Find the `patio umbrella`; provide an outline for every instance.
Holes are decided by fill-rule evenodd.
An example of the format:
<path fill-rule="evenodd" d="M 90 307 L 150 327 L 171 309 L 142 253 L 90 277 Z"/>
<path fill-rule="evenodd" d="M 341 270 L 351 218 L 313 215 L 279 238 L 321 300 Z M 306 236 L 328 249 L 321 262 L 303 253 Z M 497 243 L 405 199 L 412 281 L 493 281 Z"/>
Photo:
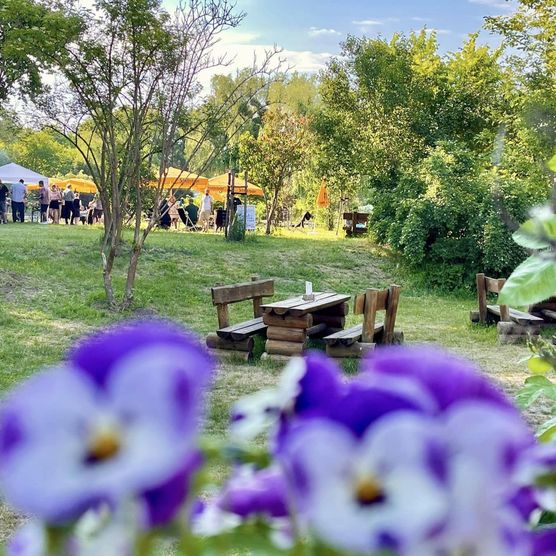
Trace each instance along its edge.
<path fill-rule="evenodd" d="M 326 179 L 323 179 L 319 193 L 317 199 L 317 203 L 316 203 L 318 208 L 326 208 L 329 206 L 328 189 L 327 191 Z"/>
<path fill-rule="evenodd" d="M 160 176 L 159 180 L 153 181 L 149 183 L 149 187 L 156 188 L 162 185 L 163 189 L 192 189 L 198 191 L 204 190 L 209 184 L 208 178 L 197 174 L 176 168 L 169 168 L 166 174 Z"/>
<path fill-rule="evenodd" d="M 15 163 L 10 163 L 0 167 L 0 179 L 5 183 L 11 184 L 16 183 L 22 178 L 27 185 L 34 184 L 38 184 L 39 181 L 43 181 L 47 187 L 49 183 L 49 178 Z"/>
<path fill-rule="evenodd" d="M 228 185 L 228 173 L 225 173 L 210 179 L 209 180 L 209 189 L 211 193 L 218 192 L 226 193 Z M 245 194 L 245 182 L 244 177 L 238 176 L 235 177 L 235 183 L 234 190 L 236 194 Z M 248 182 L 247 189 L 247 195 L 262 197 L 264 197 L 264 193 L 261 188 Z"/>

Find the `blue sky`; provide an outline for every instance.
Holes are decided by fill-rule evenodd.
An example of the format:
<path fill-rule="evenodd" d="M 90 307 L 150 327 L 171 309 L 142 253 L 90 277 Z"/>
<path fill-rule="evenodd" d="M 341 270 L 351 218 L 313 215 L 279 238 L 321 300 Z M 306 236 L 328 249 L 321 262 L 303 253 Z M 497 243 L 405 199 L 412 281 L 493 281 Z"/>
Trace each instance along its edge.
<path fill-rule="evenodd" d="M 339 52 L 339 43 L 349 34 L 373 36 L 382 35 L 389 38 L 396 31 L 408 32 L 424 27 L 436 30 L 441 48 L 444 52 L 456 50 L 467 35 L 480 29 L 485 16 L 512 13 L 514 0 L 306 0 L 237 0 L 238 9 L 245 11 L 247 15 L 239 28 L 226 33 L 220 47 L 227 52 L 236 56 L 235 66 L 248 66 L 254 52 L 260 52 L 274 44 L 282 47 L 290 65 L 301 71 L 317 71 L 324 66 L 330 56 Z M 497 40 L 484 31 L 480 40 L 494 44 Z"/>

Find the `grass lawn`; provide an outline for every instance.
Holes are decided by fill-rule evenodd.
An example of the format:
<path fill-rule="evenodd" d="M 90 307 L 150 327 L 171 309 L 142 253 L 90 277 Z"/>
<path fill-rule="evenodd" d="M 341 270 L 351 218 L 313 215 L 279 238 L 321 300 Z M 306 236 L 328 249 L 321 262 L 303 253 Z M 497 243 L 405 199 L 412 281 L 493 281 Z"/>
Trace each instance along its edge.
<path fill-rule="evenodd" d="M 113 314 L 106 309 L 102 286 L 99 247 L 101 232 L 99 228 L 10 224 L 0 227 L 0 389 L 4 391 L 42 366 L 56 363 L 77 338 L 114 321 L 135 316 L 158 315 L 176 320 L 202 336 L 217 328 L 216 312 L 211 303 L 210 287 L 218 283 L 232 283 L 248 280 L 252 274 L 275 278 L 276 300 L 304 292 L 304 280 L 312 280 L 315 290 L 331 290 L 352 294 L 369 287 L 381 287 L 400 281 L 390 260 L 364 239 L 347 240 L 312 232 L 285 232 L 274 237 L 253 237 L 243 244 L 226 243 L 221 235 L 156 232 L 150 237 L 140 264 L 136 288 L 136 308 L 125 315 Z M 476 362 L 503 388 L 511 394 L 522 384 L 528 373 L 522 359 L 528 354 L 524 346 L 498 346 L 495 329 L 469 325 L 468 313 L 475 305 L 474 297 L 460 297 L 413 290 L 406 285 L 402 291 L 397 327 L 403 329 L 407 343 L 437 343 Z M 257 363 L 222 366 L 212 396 L 208 427 L 209 435 L 221 435 L 225 432 L 230 404 L 240 396 L 275 382 L 279 370 L 275 365 Z M 232 307 L 231 320 L 249 318 L 251 306 L 247 303 Z M 534 423 L 544 418 L 544 407 L 527 415 Z M 124 277 L 120 272 L 115 284 L 121 286 Z"/>

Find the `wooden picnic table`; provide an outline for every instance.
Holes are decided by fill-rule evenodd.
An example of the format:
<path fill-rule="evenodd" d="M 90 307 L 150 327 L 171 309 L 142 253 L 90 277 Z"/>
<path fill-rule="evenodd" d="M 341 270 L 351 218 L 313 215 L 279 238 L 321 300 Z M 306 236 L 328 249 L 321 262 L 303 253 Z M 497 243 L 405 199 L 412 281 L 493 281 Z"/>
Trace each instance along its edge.
<path fill-rule="evenodd" d="M 307 300 L 300 296 L 277 302 L 260 305 L 263 312 L 263 322 L 267 325 L 266 358 L 281 360 L 285 357 L 302 354 L 305 350 L 307 341 L 310 337 L 321 336 L 341 330 L 345 327 L 345 318 L 349 309 L 348 303 L 351 295 L 341 294 L 333 292 L 315 292 L 313 300 Z"/>

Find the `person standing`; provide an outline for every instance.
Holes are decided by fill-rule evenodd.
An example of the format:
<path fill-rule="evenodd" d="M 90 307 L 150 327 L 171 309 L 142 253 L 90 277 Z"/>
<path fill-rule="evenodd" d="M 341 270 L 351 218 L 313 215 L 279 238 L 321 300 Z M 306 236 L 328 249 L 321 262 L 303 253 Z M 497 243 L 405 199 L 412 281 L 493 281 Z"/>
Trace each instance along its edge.
<path fill-rule="evenodd" d="M 56 185 L 53 185 L 49 196 L 50 200 L 49 204 L 50 210 L 50 216 L 54 224 L 59 224 L 60 216 L 60 211 L 61 193 L 59 189 Z"/>
<path fill-rule="evenodd" d="M 94 205 L 93 216 L 95 223 L 99 223 L 102 218 L 103 214 L 103 206 L 102 201 L 99 195 L 97 194 L 96 194 L 93 200 Z"/>
<path fill-rule="evenodd" d="M 18 182 L 12 185 L 12 192 L 11 196 L 12 204 L 12 218 L 13 222 L 19 221 L 23 223 L 25 219 L 25 204 L 27 197 L 27 188 L 22 178 Z"/>
<path fill-rule="evenodd" d="M 49 194 L 49 191 L 45 186 L 42 180 L 39 183 L 39 191 L 40 213 L 40 221 L 43 225 L 48 223 Z"/>
<path fill-rule="evenodd" d="M 0 224 L 7 224 L 7 197 L 9 193 L 8 187 L 0 181 Z"/>
<path fill-rule="evenodd" d="M 64 203 L 62 209 L 62 217 L 65 221 L 66 225 L 68 224 L 68 220 L 71 225 L 73 225 L 73 204 L 75 197 L 74 193 L 71 189 L 71 185 L 68 184 L 62 195 Z"/>
<path fill-rule="evenodd" d="M 208 231 L 209 226 L 210 222 L 210 217 L 212 213 L 213 202 L 212 198 L 209 194 L 209 189 L 207 188 L 201 202 L 199 217 L 199 224 L 202 228 L 204 232 Z"/>
<path fill-rule="evenodd" d="M 75 192 L 75 196 L 73 201 L 72 214 L 72 224 L 78 225 L 80 220 L 81 204 L 80 200 L 80 196 L 78 192 Z"/>

